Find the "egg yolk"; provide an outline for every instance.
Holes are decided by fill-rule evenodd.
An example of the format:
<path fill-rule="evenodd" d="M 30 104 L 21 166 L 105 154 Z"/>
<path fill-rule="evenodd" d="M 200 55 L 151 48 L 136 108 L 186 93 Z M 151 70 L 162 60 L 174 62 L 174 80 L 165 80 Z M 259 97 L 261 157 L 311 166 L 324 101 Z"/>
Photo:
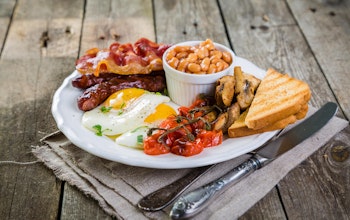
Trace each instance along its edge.
<path fill-rule="evenodd" d="M 129 89 L 124 89 L 114 93 L 111 95 L 109 97 L 104 103 L 104 106 L 107 107 L 111 107 L 118 110 L 119 109 L 123 109 L 125 108 L 131 103 L 139 97 L 145 93 L 145 90 L 136 88 L 127 88 Z"/>
<path fill-rule="evenodd" d="M 168 105 L 166 104 L 162 103 L 158 105 L 153 113 L 148 116 L 144 121 L 144 122 L 149 123 L 155 122 L 157 121 L 166 119 L 169 115 L 176 115 L 176 113 L 174 109 Z"/>

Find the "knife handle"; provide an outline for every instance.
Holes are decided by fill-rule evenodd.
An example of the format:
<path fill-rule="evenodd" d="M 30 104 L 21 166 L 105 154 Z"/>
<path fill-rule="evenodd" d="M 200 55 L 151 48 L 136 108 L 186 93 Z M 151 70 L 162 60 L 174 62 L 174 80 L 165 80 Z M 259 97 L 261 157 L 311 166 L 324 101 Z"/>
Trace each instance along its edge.
<path fill-rule="evenodd" d="M 255 155 L 228 172 L 221 177 L 209 183 L 186 194 L 180 197 L 175 203 L 170 213 L 170 217 L 173 219 L 177 219 L 188 218 L 193 216 L 199 212 L 204 208 L 215 198 L 231 185 L 240 181 L 244 177 L 245 177 L 254 171 L 258 169 L 268 161 L 268 159 Z"/>

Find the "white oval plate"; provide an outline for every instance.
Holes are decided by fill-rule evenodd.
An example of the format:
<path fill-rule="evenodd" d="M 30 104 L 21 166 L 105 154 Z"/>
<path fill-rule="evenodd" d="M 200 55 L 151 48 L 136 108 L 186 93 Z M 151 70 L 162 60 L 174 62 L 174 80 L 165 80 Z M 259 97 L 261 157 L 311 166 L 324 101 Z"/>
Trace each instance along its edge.
<path fill-rule="evenodd" d="M 209 148 L 205 148 L 204 151 L 197 155 L 189 157 L 178 156 L 173 154 L 169 154 L 154 156 L 147 155 L 141 150 L 120 146 L 110 139 L 106 137 L 101 137 L 96 135 L 82 126 L 81 119 L 83 112 L 77 108 L 77 98 L 83 92 L 72 86 L 72 80 L 80 74 L 76 70 L 66 78 L 56 92 L 53 98 L 52 113 L 56 122 L 58 127 L 67 138 L 74 144 L 80 148 L 96 156 L 113 161 L 129 165 L 142 167 L 164 169 L 173 169 L 198 167 L 222 162 L 239 156 L 249 152 L 259 147 L 268 140 L 275 135 L 277 131 L 270 132 L 238 138 L 225 138 L 221 145 Z M 263 78 L 266 72 L 243 58 L 236 57 L 235 66 L 241 66 L 243 71 L 254 75 L 259 78 Z"/>

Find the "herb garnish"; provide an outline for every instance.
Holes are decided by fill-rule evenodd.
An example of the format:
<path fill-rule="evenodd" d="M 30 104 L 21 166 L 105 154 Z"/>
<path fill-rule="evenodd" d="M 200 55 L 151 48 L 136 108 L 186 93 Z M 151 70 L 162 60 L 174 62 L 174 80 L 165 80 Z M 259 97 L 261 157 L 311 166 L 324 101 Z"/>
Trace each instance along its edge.
<path fill-rule="evenodd" d="M 138 127 L 131 131 L 131 133 L 133 133 L 139 130 L 140 129 L 144 128 L 148 128 L 148 126 L 144 125 L 146 126 L 142 126 Z"/>
<path fill-rule="evenodd" d="M 138 145 L 142 145 L 143 143 L 143 135 L 138 135 L 137 138 L 137 143 Z"/>
<path fill-rule="evenodd" d="M 120 106 L 120 108 L 118 112 L 118 115 L 120 115 L 124 113 L 124 109 L 122 108 L 124 108 L 126 104 L 124 101 Z"/>
<path fill-rule="evenodd" d="M 111 129 L 106 129 L 102 130 L 102 126 L 99 124 L 97 124 L 92 127 L 95 131 L 95 134 L 98 136 L 102 136 L 104 131 L 111 131 Z"/>
<path fill-rule="evenodd" d="M 104 113 L 110 112 L 109 111 L 113 108 L 111 106 L 107 107 L 103 106 L 101 108 L 101 112 Z"/>
<path fill-rule="evenodd" d="M 92 128 L 95 130 L 95 134 L 98 136 L 102 136 L 102 126 L 98 124 L 96 126 L 95 124 Z"/>

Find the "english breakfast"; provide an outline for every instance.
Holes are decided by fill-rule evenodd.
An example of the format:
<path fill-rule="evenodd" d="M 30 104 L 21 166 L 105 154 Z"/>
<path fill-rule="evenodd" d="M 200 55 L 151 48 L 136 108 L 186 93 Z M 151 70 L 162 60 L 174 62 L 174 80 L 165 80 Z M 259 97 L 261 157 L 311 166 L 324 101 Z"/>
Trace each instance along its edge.
<path fill-rule="evenodd" d="M 156 43 L 143 38 L 133 45 L 114 43 L 107 49 L 100 50 L 95 48 L 90 50 L 76 62 L 76 69 L 82 74 L 71 82 L 73 86 L 82 90 L 82 95 L 78 97 L 77 106 L 83 111 L 82 124 L 97 135 L 102 135 L 110 137 L 119 145 L 143 149 L 146 154 L 155 155 L 170 153 L 185 156 L 190 156 L 198 154 L 205 148 L 220 145 L 225 138 L 235 138 L 275 130 L 281 129 L 294 122 L 305 117 L 311 93 L 308 85 L 304 82 L 269 68 L 264 79 L 258 79 L 252 74 L 243 72 L 240 66 L 235 66 L 234 71 L 217 79 L 214 93 L 206 94 L 199 94 L 191 106 L 173 106 L 165 88 L 172 80 L 164 75 L 162 55 L 170 67 L 179 71 L 197 76 L 214 74 L 225 69 L 234 62 L 232 54 L 226 51 L 217 50 L 210 38 L 194 46 L 178 46 L 170 49 L 170 45 Z"/>

